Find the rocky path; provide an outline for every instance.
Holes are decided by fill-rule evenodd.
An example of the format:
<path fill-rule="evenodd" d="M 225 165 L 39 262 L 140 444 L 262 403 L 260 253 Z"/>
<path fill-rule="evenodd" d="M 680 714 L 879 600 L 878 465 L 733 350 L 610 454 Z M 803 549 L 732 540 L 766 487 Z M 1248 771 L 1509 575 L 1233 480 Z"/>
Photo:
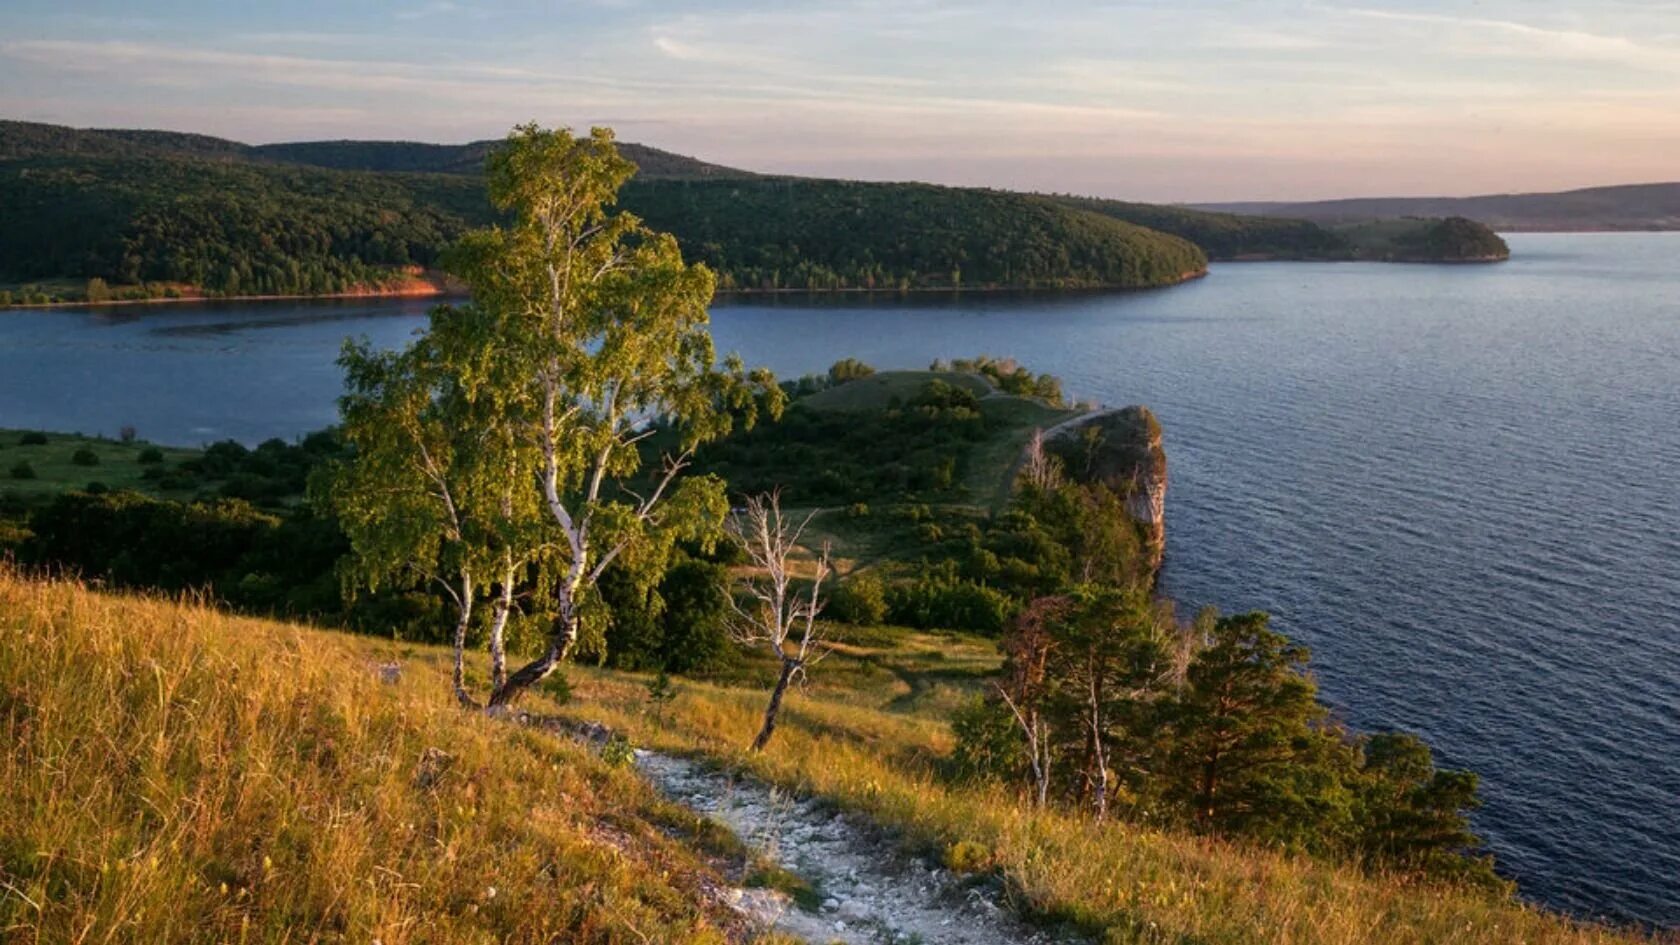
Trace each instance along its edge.
<path fill-rule="evenodd" d="M 635 763 L 646 778 L 670 799 L 721 822 L 756 850 L 808 882 L 822 899 L 819 911 L 803 910 L 784 895 L 767 889 L 734 890 L 734 905 L 760 925 L 821 945 L 838 941 L 853 945 L 1044 945 L 1066 940 L 1026 926 L 1001 905 L 996 883 L 953 876 L 948 870 L 899 855 L 869 824 L 806 799 L 796 799 L 764 783 L 713 771 L 691 760 L 638 750 Z"/>

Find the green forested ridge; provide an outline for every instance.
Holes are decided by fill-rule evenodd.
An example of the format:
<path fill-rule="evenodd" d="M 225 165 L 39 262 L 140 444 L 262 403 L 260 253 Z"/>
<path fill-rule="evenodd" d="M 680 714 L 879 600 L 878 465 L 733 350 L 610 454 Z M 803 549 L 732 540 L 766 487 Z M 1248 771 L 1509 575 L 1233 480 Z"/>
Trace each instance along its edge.
<path fill-rule="evenodd" d="M 1097 198 L 1068 196 L 1056 198 L 1062 203 L 1182 237 L 1196 243 L 1213 259 L 1229 259 L 1252 256 L 1315 259 L 1351 256 L 1351 248 L 1344 239 L 1322 226 L 1302 220 L 1208 212 L 1174 206 L 1146 204 Z"/>
<path fill-rule="evenodd" d="M 0 272 L 17 281 L 56 279 L 102 280 L 114 287 L 148 283 L 180 283 L 218 294 L 331 293 L 396 277 L 399 267 L 432 265 L 441 249 L 467 227 L 468 214 L 483 217 L 481 187 L 475 180 L 441 175 L 384 175 L 148 153 L 132 156 L 110 154 L 39 156 L 0 161 L 0 206 L 6 207 L 6 225 L 0 228 Z"/>
<path fill-rule="evenodd" d="M 1510 253 L 1503 240 L 1487 225 L 1461 217 L 1438 219 L 1422 217 L 1331 225 L 1285 217 L 1244 215 L 1178 206 L 1144 204 L 1088 197 L 1057 197 L 1058 202 L 1188 239 L 1216 260 L 1255 258 L 1306 260 L 1360 260 L 1406 262 L 1482 261 L 1507 257 Z"/>
<path fill-rule="evenodd" d="M 658 229 L 674 232 L 688 254 L 718 270 L 724 288 L 893 288 L 923 286 L 1161 286 L 1178 282 L 1204 269 L 1205 255 L 1188 241 L 1061 205 L 1044 198 L 997 191 L 952 188 L 921 184 L 881 184 L 815 179 L 633 181 L 623 194 L 623 204 Z"/>
<path fill-rule="evenodd" d="M 173 132 L 86 132 L 46 125 L 0 122 L 0 205 L 7 208 L 7 223 L 0 235 L 0 302 L 157 294 L 189 288 L 216 294 L 329 293 L 399 278 L 403 266 L 431 267 L 442 248 L 467 228 L 493 220 L 479 177 L 470 171 L 482 147 L 375 142 L 326 142 L 257 147 Z M 972 286 L 1138 287 L 1170 284 L 1203 270 L 1201 251 L 1182 240 L 1022 194 L 929 186 L 760 178 L 648 149 L 629 147 L 624 153 L 651 168 L 623 193 L 623 205 L 677 236 L 689 257 L 711 264 L 726 287 L 807 289 Z M 57 282 L 53 293 L 24 283 Z"/>
<path fill-rule="evenodd" d="M 1360 258 L 1402 262 L 1417 261 L 1482 261 L 1509 258 L 1509 247 L 1499 235 L 1483 224 L 1461 217 L 1451 217 L 1443 219 L 1410 218 L 1395 220 L 1382 220 L 1340 225 L 1333 229 L 1354 245 Z"/>

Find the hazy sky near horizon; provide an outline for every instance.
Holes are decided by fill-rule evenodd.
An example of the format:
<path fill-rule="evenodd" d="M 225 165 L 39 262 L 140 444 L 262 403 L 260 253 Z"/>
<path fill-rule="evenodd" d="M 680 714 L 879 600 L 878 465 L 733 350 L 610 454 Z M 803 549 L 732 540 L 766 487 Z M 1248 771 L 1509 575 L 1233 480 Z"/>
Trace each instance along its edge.
<path fill-rule="evenodd" d="M 1077 192 L 1155 200 L 1298 199 L 1364 195 L 1461 194 L 1680 179 L 1680 0 L 1144 0 L 1058 3 L 879 0 L 752 2 L 352 0 L 257 4 L 184 1 L 7 0 L 0 8 L 0 116 L 85 126 L 155 127 L 204 132 L 250 142 L 351 137 L 457 142 L 501 135 L 515 122 L 613 126 L 622 138 L 753 170 Z"/>

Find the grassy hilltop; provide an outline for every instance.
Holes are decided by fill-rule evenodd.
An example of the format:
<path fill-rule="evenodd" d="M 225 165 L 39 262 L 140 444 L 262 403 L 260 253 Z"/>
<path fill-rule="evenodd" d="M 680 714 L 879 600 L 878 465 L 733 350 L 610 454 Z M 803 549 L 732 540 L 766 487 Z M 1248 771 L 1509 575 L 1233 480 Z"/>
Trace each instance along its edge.
<path fill-rule="evenodd" d="M 114 937 L 133 941 L 634 942 L 741 942 L 748 931 L 717 896 L 729 884 L 799 883 L 763 870 L 738 842 L 655 796 L 645 783 L 555 736 L 461 712 L 444 698 L 447 651 L 228 616 L 197 605 L 112 595 L 0 573 L 0 726 L 10 746 L 0 762 L 0 925 L 21 942 Z M 754 725 L 763 692 L 726 683 L 681 682 L 675 702 L 652 717 L 644 676 L 581 668 L 569 670 L 575 700 L 559 707 L 543 696 L 527 708 L 608 722 L 639 743 L 733 767 L 864 813 L 900 834 L 910 847 L 963 853 L 969 868 L 1003 877 L 1023 910 L 1052 922 L 1072 922 L 1111 943 L 1592 943 L 1633 941 L 1485 896 L 1413 885 L 1221 842 L 1053 812 L 1029 812 L 987 789 L 949 785 L 938 774 L 951 740 L 941 712 L 996 662 L 983 640 L 912 637 L 898 642 L 848 644 L 807 692 L 793 694 L 779 750 L 750 758 L 741 750 Z"/>

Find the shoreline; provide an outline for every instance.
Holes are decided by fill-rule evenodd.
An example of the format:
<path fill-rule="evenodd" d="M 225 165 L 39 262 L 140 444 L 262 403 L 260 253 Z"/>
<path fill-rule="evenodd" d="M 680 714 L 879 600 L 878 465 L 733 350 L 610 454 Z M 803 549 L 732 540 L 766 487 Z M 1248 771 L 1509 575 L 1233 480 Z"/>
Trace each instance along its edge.
<path fill-rule="evenodd" d="M 715 290 L 715 297 L 743 296 L 748 297 L 872 295 L 1049 293 L 1068 292 L 1137 292 L 1169 289 L 1208 277 L 1209 269 L 1182 274 L 1178 280 L 1157 285 L 1133 286 L 1109 285 L 1031 286 L 990 285 L 968 286 L 923 286 L 903 288 L 861 287 L 812 288 L 728 288 Z M 40 303 L 15 303 L 0 307 L 0 313 L 13 310 L 35 310 L 221 302 L 316 301 L 373 298 L 469 298 L 468 293 L 436 286 L 418 287 L 410 286 L 399 289 L 316 294 L 242 295 L 215 296 L 201 295 L 94 301 L 81 300 Z"/>

